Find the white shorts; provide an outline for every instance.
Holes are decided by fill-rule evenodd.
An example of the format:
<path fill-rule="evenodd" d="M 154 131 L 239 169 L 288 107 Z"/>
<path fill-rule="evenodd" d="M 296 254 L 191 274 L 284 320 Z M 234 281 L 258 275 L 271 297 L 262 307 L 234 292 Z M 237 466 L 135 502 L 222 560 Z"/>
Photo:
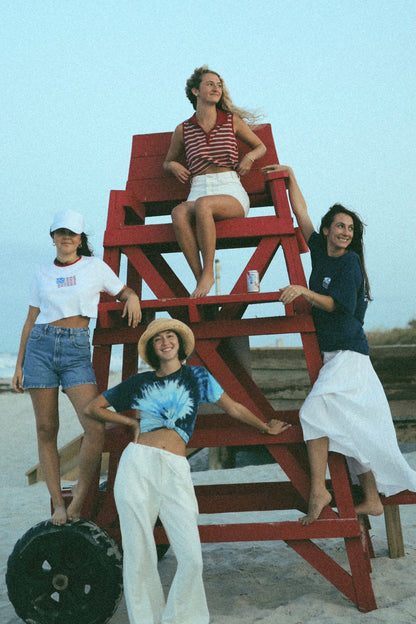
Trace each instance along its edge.
<path fill-rule="evenodd" d="M 200 197 L 216 195 L 229 195 L 237 199 L 243 207 L 244 212 L 244 216 L 247 216 L 250 208 L 250 202 L 249 197 L 242 185 L 239 177 L 237 173 L 233 171 L 226 172 L 214 173 L 195 176 L 192 180 L 190 193 L 186 201 L 195 201 Z"/>

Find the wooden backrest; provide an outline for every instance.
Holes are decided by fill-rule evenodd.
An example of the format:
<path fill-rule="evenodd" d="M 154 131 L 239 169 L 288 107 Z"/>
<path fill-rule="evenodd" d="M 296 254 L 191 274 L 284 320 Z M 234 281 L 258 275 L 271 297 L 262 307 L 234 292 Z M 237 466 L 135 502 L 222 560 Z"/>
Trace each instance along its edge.
<path fill-rule="evenodd" d="M 152 216 L 170 214 L 171 208 L 187 198 L 190 188 L 189 184 L 181 184 L 172 174 L 164 171 L 162 166 L 169 148 L 172 136 L 171 132 L 137 135 L 133 136 L 132 149 L 129 172 L 126 190 L 131 192 L 140 204 L 145 206 L 146 216 Z M 277 155 L 270 124 L 262 124 L 255 127 L 254 131 L 267 147 L 267 153 L 261 160 L 255 163 L 248 175 L 241 178 L 242 183 L 250 197 L 251 207 L 270 205 L 270 199 L 268 194 L 265 190 L 264 177 L 260 170 L 263 166 L 279 162 Z M 248 146 L 238 140 L 240 158 L 249 151 Z"/>

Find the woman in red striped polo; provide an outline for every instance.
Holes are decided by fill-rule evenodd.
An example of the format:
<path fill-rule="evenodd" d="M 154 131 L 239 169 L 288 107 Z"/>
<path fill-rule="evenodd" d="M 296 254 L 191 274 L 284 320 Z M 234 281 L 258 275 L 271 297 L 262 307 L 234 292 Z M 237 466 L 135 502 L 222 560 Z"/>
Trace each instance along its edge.
<path fill-rule="evenodd" d="M 262 157 L 266 151 L 264 144 L 252 131 L 249 124 L 255 122 L 255 116 L 233 105 L 223 80 L 217 72 L 211 71 L 206 65 L 196 69 L 186 83 L 186 94 L 195 109 L 193 116 L 176 127 L 164 165 L 165 170 L 170 171 L 182 184 L 191 181 L 191 190 L 187 200 L 172 209 L 172 220 L 177 240 L 196 279 L 196 287 L 191 297 L 207 296 L 214 283 L 214 262 L 216 242 L 215 221 L 248 216 L 249 198 L 238 177 L 248 173 L 254 162 Z M 237 138 L 246 143 L 251 149 L 239 162 L 238 155 Z M 185 155 L 187 167 L 180 162 Z"/>

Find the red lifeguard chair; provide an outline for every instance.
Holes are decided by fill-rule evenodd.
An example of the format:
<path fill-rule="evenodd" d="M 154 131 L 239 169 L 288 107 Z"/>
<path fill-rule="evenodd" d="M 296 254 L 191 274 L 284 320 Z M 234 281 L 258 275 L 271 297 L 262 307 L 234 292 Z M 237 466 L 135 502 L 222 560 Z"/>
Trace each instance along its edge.
<path fill-rule="evenodd" d="M 270 124 L 257 126 L 256 132 L 267 147 L 267 154 L 242 181 L 250 197 L 252 207 L 271 206 L 271 216 L 256 216 L 253 209 L 249 218 L 218 222 L 216 228 L 218 249 L 252 248 L 253 252 L 228 295 L 191 299 L 188 291 L 165 257 L 179 250 L 170 220 L 165 223 L 151 223 L 151 217 L 169 215 L 174 206 L 186 198 L 188 189 L 162 170 L 162 164 L 170 143 L 171 133 L 165 133 L 134 136 L 128 181 L 125 191 L 111 191 L 104 245 L 104 260 L 120 275 L 121 257 L 127 258 L 127 284 L 141 295 L 144 281 L 156 297 L 142 300 L 144 324 L 136 329 L 127 328 L 120 318 L 121 305 L 103 297 L 99 307 L 99 317 L 93 340 L 94 350 L 93 361 L 100 390 L 107 388 L 112 345 L 123 345 L 123 379 L 138 371 L 137 343 L 146 325 L 161 311 L 190 325 L 196 337 L 196 347 L 191 363 L 204 365 L 221 383 L 227 393 L 246 405 L 262 419 L 279 418 L 293 423 L 291 429 L 278 437 L 266 437 L 218 413 L 199 415 L 189 446 L 193 448 L 264 444 L 290 480 L 278 483 L 259 483 L 196 486 L 200 513 L 209 514 L 243 511 L 296 509 L 306 513 L 310 484 L 307 458 L 297 411 L 280 411 L 273 408 L 229 344 L 232 337 L 297 333 L 301 337 L 311 383 L 315 380 L 322 363 L 309 306 L 302 298 L 284 308 L 279 302 L 279 288 L 289 283 L 306 284 L 300 253 L 307 250 L 299 230 L 294 227 L 285 185 L 286 172 L 274 172 L 263 176 L 259 167 L 278 161 Z M 343 456 L 331 453 L 329 459 L 330 483 L 337 512 L 328 506 L 314 524 L 304 527 L 297 521 L 215 524 L 200 526 L 201 542 L 283 540 L 352 601 L 364 612 L 377 608 L 370 578 L 371 546 L 355 513 L 349 479 Z M 113 496 L 113 483 L 120 454 L 128 441 L 124 428 L 111 426 L 107 431 L 104 453 L 109 453 L 109 466 L 106 490 L 99 490 L 97 479 L 82 512 L 120 543 L 120 531 Z M 283 253 L 287 274 L 275 275 L 271 292 L 247 293 L 246 272 L 256 268 L 262 280 L 279 248 Z M 350 566 L 348 573 L 312 540 L 343 538 Z M 250 305 L 272 303 L 273 314 L 250 317 Z M 162 527 L 156 527 L 155 537 L 158 544 L 168 544 Z M 240 145 L 242 155 L 246 148 Z"/>
<path fill-rule="evenodd" d="M 191 363 L 205 365 L 230 395 L 246 405 L 264 421 L 274 417 L 293 423 L 291 429 L 277 437 L 263 435 L 219 412 L 199 414 L 189 448 L 218 447 L 265 446 L 287 475 L 288 481 L 279 482 L 199 485 L 195 487 L 201 514 L 211 515 L 211 522 L 199 527 L 202 542 L 222 542 L 283 540 L 364 612 L 377 608 L 370 577 L 372 549 L 367 523 L 355 515 L 351 488 L 344 457 L 330 452 L 328 488 L 334 493 L 331 506 L 324 509 L 319 520 L 305 527 L 296 521 L 230 523 L 216 522 L 212 514 L 249 511 L 294 510 L 306 513 L 310 487 L 308 462 L 297 410 L 275 410 L 253 379 L 231 339 L 259 335 L 300 334 L 311 384 L 315 381 L 322 364 L 309 305 L 300 298 L 283 309 L 279 301 L 279 288 L 289 283 L 306 284 L 300 254 L 307 249 L 299 230 L 294 227 L 285 186 L 286 172 L 270 173 L 264 178 L 258 168 L 278 161 L 270 125 L 261 125 L 255 130 L 267 147 L 267 154 L 243 180 L 253 207 L 270 206 L 271 215 L 219 222 L 216 227 L 218 249 L 247 249 L 252 254 L 228 295 L 191 299 L 188 291 L 165 257 L 179 251 L 170 221 L 152 224 L 152 218 L 170 214 L 172 207 L 187 197 L 187 188 L 163 171 L 162 164 L 170 143 L 171 133 L 134 136 L 127 190 L 111 192 L 104 243 L 104 259 L 118 275 L 124 268 L 123 256 L 127 262 L 125 282 L 141 296 L 144 322 L 138 329 L 127 328 L 121 317 L 122 305 L 103 295 L 93 339 L 93 362 L 100 391 L 107 389 L 112 345 L 123 345 L 122 380 L 138 371 L 137 343 L 147 324 L 161 311 L 190 325 L 196 337 L 196 347 Z M 100 624 L 109 621 L 122 595 L 121 540 L 119 521 L 113 495 L 114 482 L 120 455 L 130 439 L 124 427 L 111 425 L 107 428 L 103 452 L 108 465 L 106 481 L 100 483 L 100 470 L 96 474 L 82 510 L 83 520 L 56 528 L 48 522 L 39 523 L 18 540 L 9 558 L 6 579 L 10 599 L 20 617 L 26 622 Z M 398 504 L 416 504 L 416 494 L 406 491 L 382 500 L 389 510 L 388 537 L 394 537 L 396 556 L 404 555 Z M 255 268 L 263 279 L 278 251 L 287 269 L 273 276 L 270 292 L 247 293 L 246 272 Z M 350 570 L 346 570 L 325 552 L 322 541 L 344 539 Z M 168 549 L 168 540 L 162 526 L 156 526 L 155 537 L 160 555 Z M 142 298 L 142 283 L 149 285 L 154 298 Z M 264 315 L 250 315 L 253 304 L 260 304 Z M 71 491 L 63 490 L 66 505 L 72 500 Z M 240 145 L 242 155 L 247 147 Z"/>

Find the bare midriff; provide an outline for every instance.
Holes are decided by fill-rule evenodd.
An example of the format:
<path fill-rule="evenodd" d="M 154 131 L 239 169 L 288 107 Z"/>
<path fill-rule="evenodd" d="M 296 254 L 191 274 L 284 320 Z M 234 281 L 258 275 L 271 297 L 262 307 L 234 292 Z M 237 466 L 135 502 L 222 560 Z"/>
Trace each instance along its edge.
<path fill-rule="evenodd" d="M 149 432 L 141 433 L 139 437 L 138 444 L 146 445 L 167 451 L 181 456 L 185 456 L 186 443 L 177 432 L 171 429 L 162 428 Z"/>
<path fill-rule="evenodd" d="M 89 317 L 78 315 L 73 316 L 57 320 L 48 324 L 58 327 L 73 328 L 73 329 L 78 328 L 84 328 L 88 327 L 90 321 Z"/>

